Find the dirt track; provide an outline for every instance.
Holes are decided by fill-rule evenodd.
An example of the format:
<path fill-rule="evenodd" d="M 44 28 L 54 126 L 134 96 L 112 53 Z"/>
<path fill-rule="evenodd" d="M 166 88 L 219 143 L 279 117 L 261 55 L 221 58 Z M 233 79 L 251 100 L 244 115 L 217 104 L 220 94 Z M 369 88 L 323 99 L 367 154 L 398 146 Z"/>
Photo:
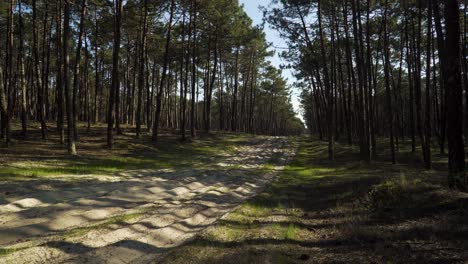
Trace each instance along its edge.
<path fill-rule="evenodd" d="M 202 170 L 184 168 L 171 171 L 129 171 L 122 174 L 98 179 L 90 175 L 88 180 L 77 183 L 55 180 L 51 182 L 9 182 L 0 186 L 0 191 L 7 194 L 10 189 L 14 194 L 0 200 L 0 247 L 5 248 L 12 247 L 25 249 L 0 257 L 0 263 L 150 263 L 167 250 L 183 243 L 191 238 L 244 201 L 258 193 L 265 185 L 269 183 L 281 168 L 294 154 L 292 144 L 284 138 L 253 139 L 248 145 L 238 148 L 234 154 L 222 156 L 213 160 L 213 166 Z M 266 175 L 261 173 L 263 165 L 272 161 L 274 156 L 275 171 Z M 27 189 L 36 191 L 28 194 Z"/>

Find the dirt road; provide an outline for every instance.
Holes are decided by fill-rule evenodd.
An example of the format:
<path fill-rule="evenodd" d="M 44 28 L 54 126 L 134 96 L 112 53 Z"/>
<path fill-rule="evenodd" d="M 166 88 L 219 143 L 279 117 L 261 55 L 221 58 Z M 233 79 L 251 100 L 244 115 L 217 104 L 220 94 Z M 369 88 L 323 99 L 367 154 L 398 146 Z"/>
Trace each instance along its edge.
<path fill-rule="evenodd" d="M 106 177 L 89 175 L 87 179 L 78 183 L 63 181 L 53 181 L 9 182 L 1 185 L 0 190 L 9 196 L 0 200 L 0 247 L 5 255 L 0 256 L 0 263 L 150 263 L 167 250 L 183 243 L 191 238 L 247 199 L 255 195 L 269 183 L 282 167 L 294 154 L 293 144 L 284 138 L 253 138 L 249 144 L 239 147 L 232 153 L 216 157 L 202 169 L 183 168 L 173 170 L 131 171 Z M 265 165 L 272 163 L 267 167 L 274 170 L 266 174 Z"/>

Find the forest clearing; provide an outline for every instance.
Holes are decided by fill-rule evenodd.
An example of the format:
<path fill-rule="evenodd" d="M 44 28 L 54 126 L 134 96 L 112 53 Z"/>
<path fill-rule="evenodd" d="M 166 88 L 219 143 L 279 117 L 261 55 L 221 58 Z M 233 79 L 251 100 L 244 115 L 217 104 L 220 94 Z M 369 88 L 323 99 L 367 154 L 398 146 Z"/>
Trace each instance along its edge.
<path fill-rule="evenodd" d="M 0 5 L 0 264 L 59 263 L 266 263 L 468 263 L 468 176 L 466 172 L 466 147 L 468 143 L 468 4 L 466 0 L 336 0 L 1 0 Z"/>

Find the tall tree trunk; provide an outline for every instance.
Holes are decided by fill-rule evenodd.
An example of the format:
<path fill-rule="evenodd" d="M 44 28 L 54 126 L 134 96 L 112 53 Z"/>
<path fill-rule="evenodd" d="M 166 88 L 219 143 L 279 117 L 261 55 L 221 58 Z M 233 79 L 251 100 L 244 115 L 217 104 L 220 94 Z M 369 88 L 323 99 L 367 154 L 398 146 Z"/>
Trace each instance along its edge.
<path fill-rule="evenodd" d="M 28 135 L 27 127 L 28 123 L 27 124 L 28 119 L 27 112 L 27 97 L 25 77 L 24 60 L 24 32 L 23 11 L 22 0 L 18 0 L 19 33 L 19 43 L 18 58 L 20 79 L 21 97 L 21 113 L 22 131 L 22 135 L 25 140 Z M 61 136 L 61 141 L 63 144 L 63 139 Z"/>
<path fill-rule="evenodd" d="M 217 71 L 218 61 L 218 36 L 217 29 L 215 30 L 216 34 L 215 38 L 214 57 L 214 61 L 213 70 L 209 86 L 209 90 L 207 94 L 207 100 L 206 112 L 207 110 L 206 116 L 205 130 L 209 133 L 211 129 L 211 104 L 212 100 L 213 88 L 215 84 Z"/>
<path fill-rule="evenodd" d="M 137 105 L 136 126 L 136 136 L 140 138 L 141 129 L 142 115 L 143 91 L 145 84 L 145 62 L 146 46 L 147 24 L 148 4 L 147 0 L 144 0 L 144 10 L 141 34 L 140 39 L 140 45 L 139 64 L 140 62 L 138 81 L 138 101 Z"/>
<path fill-rule="evenodd" d="M 425 90 L 426 100 L 425 107 L 426 105 L 425 114 L 425 125 L 424 152 L 424 158 L 425 168 L 428 170 L 432 168 L 431 138 L 432 129 L 431 124 L 431 99 L 430 95 L 431 83 L 431 60 L 432 28 L 432 0 L 427 0 L 428 10 L 428 15 L 427 30 L 426 65 L 426 85 Z"/>
<path fill-rule="evenodd" d="M 9 0 L 8 11 L 7 31 L 6 46 L 6 57 L 5 70 L 6 74 L 4 82 L 5 83 L 4 88 L 3 95 L 1 95 L 4 99 L 1 99 L 4 110 L 2 117 L 3 126 L 5 143 L 8 147 L 10 140 L 10 120 L 12 113 L 12 95 L 14 86 L 13 85 L 14 78 L 13 77 L 14 74 L 13 69 L 13 50 L 14 38 L 13 34 L 14 26 L 14 0 Z"/>
<path fill-rule="evenodd" d="M 186 141 L 186 99 L 187 87 L 186 83 L 188 83 L 188 72 L 189 56 L 188 58 L 189 47 L 190 39 L 189 39 L 186 43 L 186 31 L 187 27 L 186 22 L 186 11 L 184 8 L 183 13 L 182 29 L 181 44 L 181 58 L 180 65 L 181 63 L 180 74 L 180 104 L 179 108 L 180 108 L 179 120 L 180 126 L 180 130 L 182 141 Z M 190 33 L 189 34 L 188 34 L 190 38 Z"/>
<path fill-rule="evenodd" d="M 370 147 L 367 147 L 370 152 L 369 155 L 369 159 L 376 158 L 377 154 L 377 142 L 375 132 L 375 117 L 374 96 L 376 93 L 376 86 L 373 85 L 372 71 L 373 65 L 372 56 L 371 41 L 372 37 L 371 36 L 370 15 L 371 11 L 370 8 L 371 4 L 371 0 L 367 0 L 366 34 L 367 56 L 366 60 L 367 80 L 367 84 L 368 90 L 366 94 L 367 108 L 367 123 L 366 127 L 368 132 L 368 137 L 367 144 L 370 144 Z"/>
<path fill-rule="evenodd" d="M 76 48 L 75 63 L 73 71 L 74 75 L 73 84 L 73 131 L 75 140 L 78 140 L 78 128 L 77 130 L 78 109 L 77 100 L 80 81 L 80 74 L 81 54 L 82 46 L 84 35 L 84 20 L 86 15 L 87 5 L 87 0 L 83 0 L 81 8 L 78 41 Z"/>
<path fill-rule="evenodd" d="M 345 47 L 348 81 L 349 85 L 348 86 L 348 104 L 347 102 L 348 113 L 353 113 L 351 108 L 352 104 L 352 95 L 351 97 L 352 90 L 357 90 L 356 85 L 357 86 L 356 82 L 355 73 L 353 65 L 351 48 L 350 41 L 348 21 L 348 12 L 347 10 L 348 0 L 345 0 L 343 6 L 343 11 L 345 36 L 346 40 L 345 43 L 346 49 Z M 348 143 L 350 146 L 353 142 L 352 137 L 352 130 L 351 123 L 353 115 L 350 114 L 347 121 L 348 133 Z"/>
<path fill-rule="evenodd" d="M 441 112 L 444 113 L 446 112 L 446 100 L 443 94 L 447 89 L 445 86 L 448 82 L 447 78 L 449 76 L 447 71 L 448 59 L 446 48 L 445 38 L 443 32 L 441 20 L 441 16 L 439 8 L 439 1 L 433 1 L 433 10 L 435 26 L 437 37 L 437 45 L 439 56 L 440 63 L 441 85 L 440 89 L 441 107 Z M 441 116 L 439 145 L 441 154 L 445 154 L 445 144 L 447 129 L 447 115 L 443 114 Z"/>
<path fill-rule="evenodd" d="M 3 70 L 0 65 L 0 81 L 1 79 L 0 83 L 0 102 L 1 122 L 1 127 L 0 125 L 1 131 L 1 136 L 4 140 L 6 144 L 8 141 L 8 136 L 5 134 L 8 134 L 7 125 L 6 123 L 7 119 L 7 102 L 5 88 L 5 83 L 3 80 Z"/>
<path fill-rule="evenodd" d="M 73 106 L 72 93 L 70 85 L 69 66 L 70 61 L 68 49 L 70 30 L 70 0 L 64 0 L 64 11 L 63 34 L 63 69 L 63 73 L 64 87 L 66 100 L 67 122 L 68 149 L 69 155 L 77 155 L 76 149 L 76 145 L 73 128 Z"/>
<path fill-rule="evenodd" d="M 188 32 L 188 36 L 186 48 L 185 63 L 185 72 L 184 85 L 183 83 L 184 89 L 182 110 L 183 114 L 182 119 L 182 124 L 181 128 L 182 132 L 182 139 L 184 140 L 186 139 L 186 135 L 187 113 L 187 103 L 189 79 L 190 63 L 190 47 L 192 32 L 192 16 L 190 15 L 189 27 Z"/>
<path fill-rule="evenodd" d="M 387 112 L 390 129 L 390 142 L 391 156 L 392 164 L 396 164 L 395 150 L 394 137 L 394 123 L 393 112 L 392 99 L 390 87 L 390 69 L 391 65 L 390 60 L 390 50 L 388 36 L 389 35 L 388 30 L 388 23 L 387 19 L 388 9 L 388 0 L 385 1 L 384 22 L 384 36 L 385 58 L 384 66 L 385 70 L 385 82 L 387 102 L 387 106 L 388 112 Z"/>
<path fill-rule="evenodd" d="M 239 77 L 239 64 L 240 48 L 238 45 L 236 52 L 235 64 L 234 73 L 234 80 L 235 78 L 234 85 L 233 97 L 232 106 L 231 129 L 235 133 L 238 129 L 238 113 L 237 109 L 238 99 Z"/>
<path fill-rule="evenodd" d="M 7 134 L 6 141 L 8 144 L 9 140 L 10 134 L 10 120 L 13 115 L 14 104 L 14 100 L 13 95 L 16 94 L 15 90 L 15 74 L 13 68 L 14 60 L 13 62 L 14 34 L 14 18 L 15 0 L 9 0 L 8 23 L 8 42 L 7 51 L 8 49 L 7 58 L 8 62 L 7 65 L 8 69 L 8 73 L 7 102 L 7 120 L 6 125 Z"/>
<path fill-rule="evenodd" d="M 371 162 L 371 157 L 370 126 L 370 121 L 369 114 L 370 116 L 369 97 L 369 89 L 368 82 L 370 75 L 368 79 L 368 67 L 370 67 L 366 58 L 366 54 L 364 41 L 363 26 L 362 21 L 361 6 L 360 1 L 356 1 L 357 5 L 357 12 L 360 46 L 360 59 L 362 63 L 361 68 L 361 74 L 362 90 L 360 90 L 361 95 L 360 95 L 362 102 L 363 128 L 362 128 L 364 132 L 363 137 L 363 153 L 365 158 L 367 162 Z M 370 31 L 369 24 L 367 30 L 368 34 Z M 367 16 L 369 17 L 370 10 L 368 10 Z M 371 36 L 366 36 L 369 38 Z"/>
<path fill-rule="evenodd" d="M 463 76 L 463 80 L 465 95 L 465 113 L 466 117 L 465 118 L 465 144 L 467 144 L 468 142 L 468 64 L 467 57 L 468 49 L 467 45 L 468 45 L 467 39 L 468 23 L 467 25 L 468 13 L 468 2 L 465 2 L 464 7 L 463 14 L 463 30 L 462 37 L 463 35 L 462 42 L 462 56 Z"/>
<path fill-rule="evenodd" d="M 155 117 L 154 119 L 153 134 L 152 139 L 154 143 L 157 143 L 160 123 L 161 108 L 163 92 L 164 88 L 166 84 L 167 73 L 169 62 L 169 52 L 171 40 L 172 30 L 173 25 L 172 24 L 174 15 L 175 7 L 175 0 L 171 0 L 171 4 L 170 13 L 167 32 L 165 49 L 163 69 L 161 77 L 160 85 L 157 96 L 156 101 L 157 101 Z"/>
<path fill-rule="evenodd" d="M 322 18 L 321 1 L 319 0 L 318 3 L 318 11 L 319 33 L 321 53 L 321 57 L 323 62 L 323 66 L 325 86 L 327 97 L 327 118 L 328 122 L 327 123 L 328 127 L 327 131 L 328 135 L 328 148 L 329 160 L 334 160 L 334 139 L 335 135 L 334 130 L 334 120 L 333 115 L 334 117 L 333 108 L 334 110 L 333 102 L 332 89 L 329 76 L 329 72 L 327 63 L 325 45 L 324 40 L 324 36 L 322 22 Z"/>
<path fill-rule="evenodd" d="M 56 28 L 56 66 L 57 76 L 56 85 L 56 89 L 57 97 L 56 95 L 57 105 L 57 128 L 59 135 L 61 144 L 65 143 L 64 120 L 65 118 L 64 101 L 64 97 L 63 66 L 63 52 L 62 34 L 63 34 L 62 27 L 62 1 L 60 0 L 57 3 Z"/>
<path fill-rule="evenodd" d="M 466 189 L 468 185 L 468 179 L 465 174 L 465 155 L 463 135 L 463 94 L 461 70 L 461 64 L 460 29 L 459 6 L 458 0 L 445 0 L 446 41 L 446 61 L 451 62 L 446 65 L 447 69 L 446 90 L 447 129 L 449 158 L 449 186 L 467 190 Z"/>
<path fill-rule="evenodd" d="M 45 113 L 44 98 L 43 85 L 41 75 L 39 54 L 38 41 L 38 36 L 37 13 L 37 0 L 33 0 L 33 47 L 34 65 L 34 69 L 36 85 L 38 98 L 39 110 L 39 120 L 41 124 L 41 129 L 42 139 L 46 140 L 47 136 L 47 128 L 45 120 Z"/>
<path fill-rule="evenodd" d="M 360 8 L 359 1 L 355 0 L 351 0 L 352 5 L 353 21 L 353 31 L 355 43 L 356 64 L 358 75 L 358 94 L 357 98 L 358 114 L 358 129 L 360 141 L 360 149 L 361 157 L 366 160 L 370 160 L 370 155 L 367 136 L 365 101 L 364 103 L 365 97 L 364 86 L 367 81 L 364 72 L 363 68 L 364 64 L 362 52 L 362 43 L 359 36 L 362 36 L 362 31 L 358 24 L 360 20 L 358 13 L 358 11 Z"/>
<path fill-rule="evenodd" d="M 414 91 L 416 110 L 416 126 L 418 137 L 419 137 L 424 159 L 425 151 L 424 139 L 423 130 L 422 105 L 422 88 L 421 90 L 422 82 L 421 73 L 422 69 L 421 56 L 422 30 L 422 11 L 423 7 L 422 0 L 418 0 L 418 15 L 417 32 L 415 32 L 416 40 L 413 44 L 413 49 L 414 71 Z"/>
<path fill-rule="evenodd" d="M 121 31 L 122 17 L 123 7 L 122 0 L 115 0 L 114 7 L 114 38 L 113 55 L 112 78 L 108 106 L 107 120 L 108 124 L 107 129 L 107 145 L 109 149 L 113 148 L 114 139 L 113 132 L 114 123 L 116 116 L 116 100 L 118 100 L 117 93 L 119 93 L 120 88 L 119 63 L 120 48 L 121 36 Z"/>
<path fill-rule="evenodd" d="M 197 0 L 191 0 L 192 9 L 192 13 L 193 12 L 191 17 L 193 17 L 192 24 L 193 22 L 192 29 L 193 38 L 192 47 L 192 71 L 191 92 L 191 136 L 193 139 L 196 135 L 196 82 L 197 74 L 196 70 L 197 66 L 196 57 L 197 43 L 196 45 L 197 39 Z"/>
<path fill-rule="evenodd" d="M 145 52 L 146 73 L 147 71 L 145 83 L 146 85 L 146 128 L 148 132 L 152 132 L 152 105 L 151 100 L 152 90 L 155 84 L 151 83 L 150 86 L 150 76 L 152 77 L 151 81 L 154 82 L 155 81 L 155 77 L 150 75 L 149 72 L 150 68 L 150 60 L 148 54 L 148 50 L 146 47 Z"/>
<path fill-rule="evenodd" d="M 409 24 L 408 19 L 405 22 L 405 34 L 407 42 L 407 59 L 406 57 L 407 63 L 408 74 L 409 88 L 409 118 L 411 134 L 411 143 L 412 153 L 416 152 L 415 132 L 416 128 L 415 129 L 414 110 L 414 92 L 413 69 L 413 59 L 412 40 L 409 35 Z M 405 16 L 409 17 L 408 11 L 405 11 Z M 407 6 L 404 7 L 407 9 Z"/>
<path fill-rule="evenodd" d="M 88 45 L 87 34 L 85 34 L 85 46 L 84 50 L 85 54 L 84 65 L 84 78 L 85 100 L 85 109 L 84 114 L 85 118 L 84 119 L 87 123 L 87 132 L 89 133 L 91 129 L 91 99 L 89 83 L 89 58 Z"/>
<path fill-rule="evenodd" d="M 49 4 L 46 0 L 45 5 L 46 12 L 44 16 L 43 25 L 42 49 L 42 62 L 43 66 L 41 75 L 42 81 L 43 110 L 45 122 L 49 119 L 49 112 L 50 114 L 49 107 L 49 85 L 50 63 L 50 50 L 52 30 L 51 31 L 53 22 L 51 21 L 48 27 L 49 13 Z"/>
<path fill-rule="evenodd" d="M 95 60 L 95 86 L 94 107 L 94 123 L 95 123 L 99 122 L 99 118 L 100 118 L 98 109 L 100 106 L 99 107 L 98 103 L 99 90 L 101 89 L 100 84 L 100 79 L 99 48 L 99 42 L 96 36 L 94 50 Z M 99 35 L 99 29 L 97 11 L 97 4 L 95 3 L 94 9 L 95 31 L 95 36 Z"/>

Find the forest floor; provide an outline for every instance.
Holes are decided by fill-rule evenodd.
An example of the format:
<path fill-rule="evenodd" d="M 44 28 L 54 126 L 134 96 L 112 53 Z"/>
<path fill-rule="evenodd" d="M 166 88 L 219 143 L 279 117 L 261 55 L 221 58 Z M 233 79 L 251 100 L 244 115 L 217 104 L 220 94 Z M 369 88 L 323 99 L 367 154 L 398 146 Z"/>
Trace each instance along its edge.
<path fill-rule="evenodd" d="M 145 263 L 152 262 L 169 249 L 182 244 L 248 199 L 259 193 L 294 155 L 294 141 L 287 138 L 224 134 L 202 135 L 193 143 L 182 143 L 172 134 L 161 135 L 161 143 L 154 147 L 148 136 L 137 141 L 131 133 L 117 137 L 115 150 L 111 152 L 105 149 L 102 135 L 106 131 L 101 128 L 82 134 L 78 148 L 80 156 L 71 159 L 53 137 L 46 141 L 31 140 L 13 142 L 9 149 L 1 148 L 0 173 L 0 263 Z M 37 133 L 29 138 L 39 138 Z"/>
<path fill-rule="evenodd" d="M 359 162 L 358 148 L 337 144 L 336 162 L 327 161 L 327 142 L 302 138 L 297 156 L 264 192 L 252 199 L 205 230 L 193 240 L 166 253 L 164 258 L 156 263 L 195 263 L 394 263 L 468 263 L 468 195 L 445 188 L 447 166 L 445 155 L 434 155 L 434 170 L 424 171 L 417 153 L 412 155 L 408 145 L 400 146 L 399 165 L 390 165 L 388 153 L 380 153 L 378 160 L 371 163 Z"/>
<path fill-rule="evenodd" d="M 111 155 L 104 147 L 103 128 L 82 134 L 78 158 L 70 159 L 54 138 L 46 142 L 38 141 L 17 142 L 8 150 L 1 148 L 0 167 L 0 263 L 279 263 L 468 263 L 468 195 L 445 188 L 447 163 L 445 155 L 434 155 L 434 170 L 424 171 L 418 154 L 411 154 L 407 144 L 400 145 L 399 165 L 391 165 L 385 152 L 379 153 L 379 158 L 370 164 L 360 161 L 357 147 L 337 144 L 336 162 L 327 161 L 327 143 L 307 137 L 295 138 L 281 138 L 226 134 L 202 135 L 193 143 L 180 143 L 172 133 L 163 134 L 160 145 L 152 146 L 149 136 L 136 140 L 130 133 L 117 137 L 116 148 Z"/>

